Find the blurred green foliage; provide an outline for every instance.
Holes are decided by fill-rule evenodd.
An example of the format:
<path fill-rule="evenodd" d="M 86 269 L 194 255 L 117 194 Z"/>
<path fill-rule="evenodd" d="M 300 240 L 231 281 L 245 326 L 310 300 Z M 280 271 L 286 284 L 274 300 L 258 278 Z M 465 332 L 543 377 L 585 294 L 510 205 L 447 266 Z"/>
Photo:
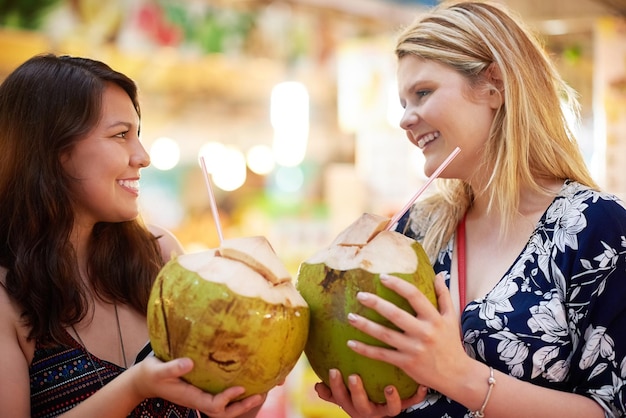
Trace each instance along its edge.
<path fill-rule="evenodd" d="M 32 30 L 39 29 L 46 15 L 60 0 L 0 0 L 0 26 L 15 28 Z"/>
<path fill-rule="evenodd" d="M 200 10 L 190 8 L 188 4 L 179 0 L 161 0 L 160 3 L 169 22 L 183 31 L 185 42 L 198 45 L 206 53 L 217 53 L 226 51 L 237 46 L 231 44 L 241 42 L 247 37 L 253 26 L 256 16 L 255 12 L 247 12 L 207 7 Z"/>

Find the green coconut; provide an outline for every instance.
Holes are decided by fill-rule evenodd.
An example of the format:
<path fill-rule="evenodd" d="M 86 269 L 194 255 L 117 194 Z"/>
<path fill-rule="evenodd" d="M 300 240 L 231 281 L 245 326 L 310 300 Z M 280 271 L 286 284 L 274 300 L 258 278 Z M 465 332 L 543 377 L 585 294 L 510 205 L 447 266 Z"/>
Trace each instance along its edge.
<path fill-rule="evenodd" d="M 296 287 L 309 305 L 311 318 L 309 335 L 304 351 L 313 370 L 324 383 L 329 384 L 328 373 L 332 367 L 340 371 L 346 384 L 350 374 L 358 374 L 362 378 L 365 390 L 370 400 L 381 403 L 385 402 L 384 388 L 390 384 L 397 388 L 403 400 L 415 394 L 419 384 L 395 366 L 359 355 L 347 346 L 347 340 L 358 340 L 373 346 L 389 347 L 382 342 L 358 330 L 348 323 L 347 315 L 353 312 L 390 328 L 397 329 L 392 323 L 373 310 L 365 307 L 357 301 L 356 294 L 361 291 L 376 294 L 415 316 L 409 302 L 381 284 L 379 277 L 381 273 L 388 273 L 401 278 L 414 285 L 424 293 L 433 304 L 437 306 L 434 284 L 435 274 L 426 254 L 419 243 L 397 232 L 383 230 L 390 219 L 370 214 L 364 214 L 337 237 L 329 247 L 317 253 L 300 265 L 298 273 Z"/>
<path fill-rule="evenodd" d="M 183 379 L 207 392 L 215 394 L 233 386 L 242 386 L 247 390 L 238 399 L 264 392 L 283 382 L 302 354 L 308 333 L 309 323 L 309 308 L 296 289 L 289 274 L 264 237 L 250 237 L 224 241 L 219 248 L 200 252 L 181 255 L 169 261 L 161 270 L 152 288 L 148 306 L 148 325 L 151 344 L 156 356 L 163 361 L 189 356 L 196 366 Z"/>

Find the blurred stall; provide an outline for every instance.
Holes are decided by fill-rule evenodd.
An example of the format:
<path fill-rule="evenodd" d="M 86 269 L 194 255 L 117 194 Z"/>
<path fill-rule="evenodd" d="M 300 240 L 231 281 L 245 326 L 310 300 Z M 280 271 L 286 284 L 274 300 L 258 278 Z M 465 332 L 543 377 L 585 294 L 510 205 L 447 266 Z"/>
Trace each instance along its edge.
<path fill-rule="evenodd" d="M 299 263 L 319 249 L 364 211 L 392 216 L 424 181 L 420 153 L 411 146 L 398 126 L 400 111 L 396 93 L 393 36 L 399 28 L 436 1 L 339 0 L 35 0 L 27 2 L 0 2 L 0 79 L 29 57 L 44 52 L 90 56 L 102 60 L 138 81 L 142 105 L 142 139 L 152 158 L 152 166 L 143 171 L 141 201 L 146 220 L 172 228 L 189 251 L 218 245 L 218 238 L 198 157 L 204 156 L 213 181 L 225 236 L 265 235 L 295 277 Z M 626 199 L 626 180 L 620 168 L 626 164 L 626 8 L 622 0 L 547 1 L 542 0 L 505 0 L 541 33 L 568 82 L 581 94 L 583 124 L 577 127 L 581 146 L 599 184 Z M 346 414 L 318 400 L 311 386 L 317 379 L 303 361 L 285 385 L 273 391 L 263 417 L 342 417 Z"/>

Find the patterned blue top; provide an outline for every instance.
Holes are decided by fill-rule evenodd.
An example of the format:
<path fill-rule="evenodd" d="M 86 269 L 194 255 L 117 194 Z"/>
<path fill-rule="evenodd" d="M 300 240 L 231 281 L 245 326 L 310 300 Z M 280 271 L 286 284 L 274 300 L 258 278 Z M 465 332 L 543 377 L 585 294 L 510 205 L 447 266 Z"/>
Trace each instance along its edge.
<path fill-rule="evenodd" d="M 67 346 L 55 344 L 45 346 L 38 340 L 36 346 L 34 357 L 29 369 L 30 377 L 31 403 L 31 418 L 50 418 L 55 417 L 68 411 L 86 399 L 125 370 L 125 369 L 107 361 L 101 359 L 90 353 L 69 334 L 65 333 L 72 345 Z M 198 412 L 158 398 L 150 398 L 144 400 L 129 414 L 127 418 L 198 418 Z M 149 342 L 136 358 L 135 363 L 142 360 L 152 351 Z"/>
<path fill-rule="evenodd" d="M 626 416 L 626 207 L 615 196 L 595 191 L 575 182 L 568 181 L 543 215 L 523 250 L 509 270 L 483 299 L 470 302 L 463 311 L 461 321 L 464 347 L 468 354 L 500 371 L 537 385 L 583 395 L 594 399 L 605 410 L 605 418 Z M 444 418 L 469 417 L 468 409 L 433 390 L 426 400 L 402 413 L 399 417 L 429 417 Z M 416 219 L 417 208 L 400 220 L 397 230 L 419 241 L 423 238 L 426 224 Z M 434 266 L 436 272 L 445 272 L 449 284 L 452 250 L 455 237 L 451 238 L 447 247 L 440 252 Z"/>

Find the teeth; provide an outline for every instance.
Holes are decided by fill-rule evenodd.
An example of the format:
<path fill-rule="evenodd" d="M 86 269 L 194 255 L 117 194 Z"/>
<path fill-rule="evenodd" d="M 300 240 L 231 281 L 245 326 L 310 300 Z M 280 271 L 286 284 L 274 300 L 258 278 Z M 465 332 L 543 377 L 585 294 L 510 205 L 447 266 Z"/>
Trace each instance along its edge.
<path fill-rule="evenodd" d="M 139 189 L 139 181 L 137 180 L 118 180 L 118 184 L 126 188 L 137 190 Z"/>
<path fill-rule="evenodd" d="M 419 148 L 423 148 L 427 143 L 431 142 L 440 136 L 440 132 L 435 132 L 423 136 L 423 137 L 418 140 L 417 144 Z"/>

